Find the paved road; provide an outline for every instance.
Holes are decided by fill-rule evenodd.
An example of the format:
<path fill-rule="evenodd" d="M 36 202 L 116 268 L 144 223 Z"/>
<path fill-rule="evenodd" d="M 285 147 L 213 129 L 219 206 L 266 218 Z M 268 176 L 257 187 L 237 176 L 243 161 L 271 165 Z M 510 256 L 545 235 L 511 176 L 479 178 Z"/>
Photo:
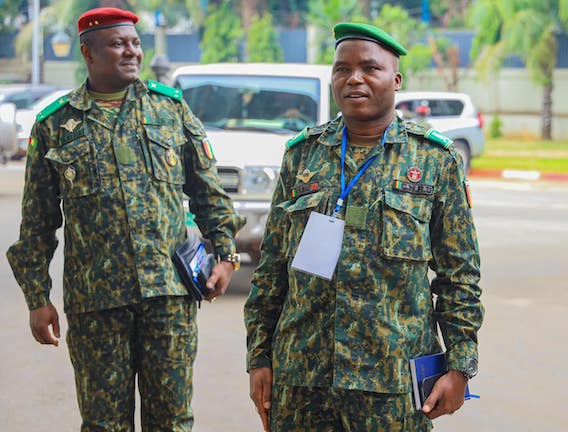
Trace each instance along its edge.
<path fill-rule="evenodd" d="M 485 182 L 473 182 L 474 209 L 482 253 L 483 297 L 487 310 L 486 321 L 480 335 L 480 375 L 471 383 L 472 391 L 481 394 L 481 399 L 467 402 L 459 413 L 437 420 L 436 431 L 489 432 L 554 432 L 568 430 L 568 420 L 564 412 L 568 375 L 565 371 L 568 360 L 568 348 L 564 340 L 568 322 L 568 263 L 566 259 L 566 245 L 568 238 L 568 184 Z M 2 344 L 0 350 L 0 430 L 10 432 L 46 431 L 77 432 L 80 422 L 75 401 L 72 371 L 64 342 L 58 349 L 38 346 L 29 335 L 26 308 L 2 252 L 0 259 L 0 276 L 2 291 L 0 306 Z M 195 367 L 195 394 L 196 432 L 252 432 L 261 430 L 248 396 L 248 378 L 244 370 L 245 342 L 242 309 L 245 298 L 241 293 L 223 297 L 213 305 L 204 304 L 198 315 L 200 333 L 198 354 Z M 17 187 L 21 184 L 21 170 L 0 168 L 0 247 L 3 252 L 17 237 L 20 198 Z M 52 298 L 61 311 L 61 249 L 50 270 L 56 282 Z M 245 269 L 235 281 L 240 291 L 244 290 L 250 275 Z"/>

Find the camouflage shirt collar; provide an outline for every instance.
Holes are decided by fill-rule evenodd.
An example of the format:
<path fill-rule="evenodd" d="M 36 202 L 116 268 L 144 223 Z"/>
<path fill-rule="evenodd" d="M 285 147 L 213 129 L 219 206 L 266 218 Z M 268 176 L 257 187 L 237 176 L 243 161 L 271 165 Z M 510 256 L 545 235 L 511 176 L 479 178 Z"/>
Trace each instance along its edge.
<path fill-rule="evenodd" d="M 333 146 L 339 146 L 341 143 L 344 124 L 342 117 L 341 116 L 328 123 L 326 127 L 318 139 L 318 142 L 324 145 Z M 405 142 L 407 133 L 402 119 L 396 116 L 395 115 L 387 130 L 387 135 L 385 139 L 385 144 L 393 144 Z"/>
<path fill-rule="evenodd" d="M 90 110 L 92 101 L 87 88 L 87 79 L 80 87 L 72 91 L 69 95 L 69 104 L 78 110 L 85 111 Z M 126 100 L 134 100 L 139 98 L 148 93 L 148 89 L 143 82 L 138 79 L 129 85 L 125 99 Z"/>

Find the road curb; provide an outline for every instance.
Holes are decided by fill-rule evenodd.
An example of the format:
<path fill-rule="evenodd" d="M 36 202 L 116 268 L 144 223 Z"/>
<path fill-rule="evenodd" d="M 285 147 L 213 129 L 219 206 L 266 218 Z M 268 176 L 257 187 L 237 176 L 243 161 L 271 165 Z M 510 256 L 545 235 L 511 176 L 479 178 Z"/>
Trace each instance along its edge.
<path fill-rule="evenodd" d="M 469 178 L 489 178 L 498 179 L 515 180 L 536 181 L 540 180 L 549 181 L 568 181 L 568 173 L 541 173 L 540 171 L 520 170 L 509 170 L 511 169 L 501 170 L 472 169 L 469 173 Z"/>

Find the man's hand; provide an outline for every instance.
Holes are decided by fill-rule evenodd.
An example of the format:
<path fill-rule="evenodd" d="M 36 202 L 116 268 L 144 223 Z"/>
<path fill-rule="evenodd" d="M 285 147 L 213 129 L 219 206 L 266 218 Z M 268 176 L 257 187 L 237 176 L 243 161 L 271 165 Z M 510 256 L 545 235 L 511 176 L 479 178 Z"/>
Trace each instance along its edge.
<path fill-rule="evenodd" d="M 422 409 L 423 412 L 428 418 L 433 419 L 446 414 L 451 414 L 458 410 L 463 405 L 464 401 L 465 389 L 468 381 L 460 371 L 451 370 L 438 379 L 435 384 L 430 395 L 426 400 Z"/>
<path fill-rule="evenodd" d="M 37 341 L 42 344 L 50 344 L 58 347 L 58 338 L 60 338 L 60 331 L 58 315 L 56 308 L 51 304 L 48 305 L 38 308 L 31 311 L 29 316 L 30 326 L 32 334 Z M 51 324 L 53 335 L 49 328 Z"/>
<path fill-rule="evenodd" d="M 211 300 L 216 297 L 220 295 L 224 295 L 226 293 L 232 274 L 234 270 L 232 263 L 226 261 L 222 261 L 214 265 L 212 269 L 210 278 L 207 280 L 206 284 L 207 288 L 212 289 L 216 289 L 205 300 Z"/>
<path fill-rule="evenodd" d="M 262 368 L 253 369 L 249 371 L 250 391 L 250 396 L 256 407 L 262 422 L 264 430 L 266 432 L 270 431 L 269 417 L 268 413 L 271 407 L 272 375 L 272 368 L 264 367 Z"/>

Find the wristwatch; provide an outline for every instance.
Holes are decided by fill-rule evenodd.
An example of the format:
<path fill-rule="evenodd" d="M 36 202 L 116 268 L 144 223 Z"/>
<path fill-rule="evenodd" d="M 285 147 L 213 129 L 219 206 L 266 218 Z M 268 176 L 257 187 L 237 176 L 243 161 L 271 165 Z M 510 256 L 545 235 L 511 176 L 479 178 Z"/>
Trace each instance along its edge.
<path fill-rule="evenodd" d="M 231 254 L 222 255 L 218 255 L 217 259 L 219 263 L 220 262 L 223 261 L 230 262 L 233 266 L 234 271 L 236 271 L 240 268 L 241 258 L 239 253 L 229 253 Z"/>
<path fill-rule="evenodd" d="M 462 369 L 460 369 L 460 371 L 464 376 L 468 380 L 472 378 L 477 375 L 478 368 L 478 364 L 476 359 L 472 357 L 467 359 L 465 363 L 465 367 Z"/>

